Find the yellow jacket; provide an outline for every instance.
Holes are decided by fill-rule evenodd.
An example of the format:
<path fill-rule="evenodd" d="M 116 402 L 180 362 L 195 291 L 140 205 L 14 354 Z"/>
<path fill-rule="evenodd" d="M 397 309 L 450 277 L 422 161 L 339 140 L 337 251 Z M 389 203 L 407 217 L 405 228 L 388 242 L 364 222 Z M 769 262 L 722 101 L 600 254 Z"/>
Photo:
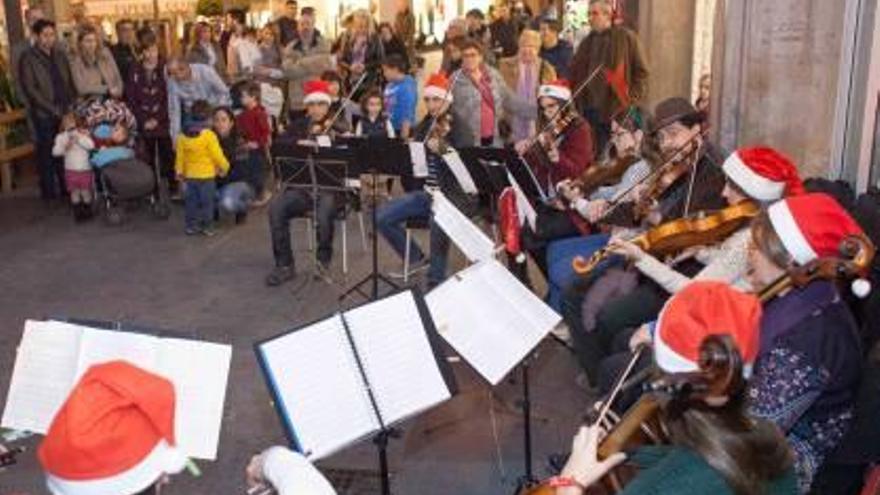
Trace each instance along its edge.
<path fill-rule="evenodd" d="M 191 137 L 181 133 L 177 138 L 175 170 L 178 176 L 182 176 L 186 179 L 212 179 L 219 175 L 224 176 L 229 170 L 230 166 L 223 152 L 216 134 L 210 130 L 202 130 L 198 135 Z"/>

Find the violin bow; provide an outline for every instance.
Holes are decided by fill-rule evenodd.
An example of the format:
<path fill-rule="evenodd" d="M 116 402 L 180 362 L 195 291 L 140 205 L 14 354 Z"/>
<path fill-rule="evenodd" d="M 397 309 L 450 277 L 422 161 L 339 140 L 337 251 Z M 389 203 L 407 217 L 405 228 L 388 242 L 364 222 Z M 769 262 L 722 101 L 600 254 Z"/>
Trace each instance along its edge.
<path fill-rule="evenodd" d="M 623 199 L 627 197 L 636 187 L 655 177 L 669 164 L 680 158 L 681 156 L 698 136 L 702 135 L 707 131 L 701 130 L 695 134 L 682 145 L 676 151 L 670 158 L 665 160 L 662 164 L 649 174 L 638 181 L 619 194 L 612 200 L 610 208 L 605 212 L 599 222 L 605 219 L 619 207 L 623 203 Z M 688 153 L 693 153 L 697 150 L 692 150 Z"/>
<path fill-rule="evenodd" d="M 595 424 L 601 424 L 609 413 L 611 406 L 628 383 L 629 376 L 643 353 L 649 346 L 643 343 L 636 347 L 633 351 L 630 359 L 624 371 L 619 376 L 616 381 L 614 386 L 604 400 Z"/>
<path fill-rule="evenodd" d="M 330 120 L 329 123 L 325 124 L 325 132 L 329 132 L 329 131 L 344 111 L 345 109 L 345 101 L 349 100 L 355 94 L 366 79 L 367 73 L 369 72 L 365 70 L 349 93 L 348 94 L 343 101 L 342 99 L 339 108 Z"/>

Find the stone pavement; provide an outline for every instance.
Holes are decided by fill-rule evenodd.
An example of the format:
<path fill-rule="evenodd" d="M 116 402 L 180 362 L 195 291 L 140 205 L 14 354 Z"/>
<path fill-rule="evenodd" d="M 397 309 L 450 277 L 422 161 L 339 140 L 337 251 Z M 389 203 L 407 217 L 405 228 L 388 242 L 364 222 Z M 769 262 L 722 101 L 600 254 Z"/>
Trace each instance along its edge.
<path fill-rule="evenodd" d="M 284 442 L 284 435 L 257 366 L 252 345 L 257 341 L 325 316 L 339 308 L 336 297 L 340 289 L 322 282 L 307 283 L 307 275 L 281 288 L 266 288 L 263 277 L 272 264 L 265 210 L 255 211 L 244 225 L 223 224 L 215 238 L 193 238 L 183 235 L 182 208 L 175 206 L 171 220 L 159 221 L 137 211 L 122 227 L 109 227 L 100 220 L 77 226 L 63 207 L 51 209 L 20 194 L 0 201 L 0 404 L 4 404 L 18 341 L 26 318 L 65 317 L 124 321 L 197 333 L 202 339 L 233 344 L 234 348 L 218 460 L 201 463 L 202 478 L 179 475 L 163 494 L 244 494 L 243 471 L 250 456 L 265 447 Z M 512 493 L 523 464 L 522 421 L 514 405 L 519 395 L 519 383 L 505 383 L 491 390 L 466 364 L 453 364 L 461 392 L 448 402 L 403 424 L 401 437 L 391 441 L 390 456 L 394 494 L 450 494 L 479 495 Z M 577 422 L 587 403 L 583 392 L 574 385 L 576 366 L 568 351 L 553 342 L 543 343 L 532 367 L 535 465 L 538 475 L 544 475 L 546 454 L 567 450 Z M 0 495 L 22 491 L 32 494 L 45 493 L 33 451 L 24 454 L 20 464 L 0 475 Z M 378 462 L 371 442 L 363 442 L 319 464 L 324 469 L 373 470 Z M 369 271 L 369 255 L 360 244 L 357 221 L 349 219 L 350 266 L 349 282 L 338 280 L 342 288 Z M 303 221 L 294 221 L 294 242 L 302 271 L 307 271 Z M 385 272 L 401 267 L 386 245 L 380 242 L 381 264 Z M 341 280 L 341 236 L 337 233 L 333 275 Z M 374 493 L 355 484 L 344 493 Z M 453 266 L 464 266 L 457 254 Z M 36 438 L 25 443 L 35 447 Z"/>

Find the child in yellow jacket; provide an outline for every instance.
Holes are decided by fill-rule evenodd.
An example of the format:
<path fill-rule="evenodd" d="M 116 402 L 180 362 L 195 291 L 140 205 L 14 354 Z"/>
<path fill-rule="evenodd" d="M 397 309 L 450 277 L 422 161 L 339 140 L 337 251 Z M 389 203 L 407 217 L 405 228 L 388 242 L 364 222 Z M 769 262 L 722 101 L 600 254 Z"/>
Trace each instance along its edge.
<path fill-rule="evenodd" d="M 192 105 L 189 117 L 189 122 L 185 123 L 183 133 L 177 137 L 175 170 L 179 181 L 185 184 L 185 231 L 187 235 L 202 234 L 208 236 L 214 235 L 213 222 L 215 208 L 216 190 L 215 178 L 228 174 L 230 165 L 222 150 L 216 135 L 210 128 L 211 107 L 206 101 L 197 101 Z"/>

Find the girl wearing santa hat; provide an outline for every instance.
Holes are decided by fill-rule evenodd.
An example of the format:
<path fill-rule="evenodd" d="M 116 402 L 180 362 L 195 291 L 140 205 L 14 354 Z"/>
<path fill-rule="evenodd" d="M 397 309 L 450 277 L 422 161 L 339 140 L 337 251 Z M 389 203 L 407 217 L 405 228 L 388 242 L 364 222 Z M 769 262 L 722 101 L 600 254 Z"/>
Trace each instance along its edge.
<path fill-rule="evenodd" d="M 700 348 L 708 337 L 722 335 L 731 340 L 742 360 L 741 379 L 735 379 L 725 393 L 701 393 L 696 386 L 688 392 L 661 393 L 659 414 L 666 428 L 670 444 L 645 446 L 599 460 L 596 454 L 603 435 L 600 426 L 583 427 L 574 438 L 571 455 L 559 476 L 550 479 L 546 484 L 555 487 L 555 495 L 580 495 L 622 461 L 638 469 L 638 475 L 624 486 L 620 494 L 688 495 L 693 494 L 739 495 L 754 494 L 776 495 L 797 493 L 792 457 L 784 438 L 770 421 L 750 419 L 747 415 L 745 382 L 758 354 L 761 305 L 755 296 L 739 291 L 723 282 L 695 282 L 672 297 L 663 308 L 655 329 L 654 361 L 661 372 L 660 379 L 699 373 Z"/>
<path fill-rule="evenodd" d="M 693 280 L 718 280 L 727 282 L 743 290 L 751 289 L 746 276 L 748 266 L 746 249 L 750 236 L 748 226 L 744 226 L 717 245 L 692 248 L 666 263 L 647 253 L 633 243 L 619 238 L 610 240 L 608 247 L 609 251 L 623 256 L 633 263 L 638 279 L 630 272 L 629 280 L 622 287 L 600 301 L 592 301 L 598 291 L 604 290 L 599 282 L 592 285 L 597 289 L 586 292 L 584 304 L 596 309 L 591 313 L 571 316 L 568 320 L 575 320 L 575 325 L 582 325 L 585 316 L 592 316 L 591 327 L 573 327 L 571 334 L 580 351 L 581 360 L 591 380 L 601 388 L 606 387 L 615 367 L 610 362 L 603 365 L 601 360 L 616 351 L 625 351 L 629 338 L 627 331 L 653 319 L 669 295 L 679 291 Z M 729 205 L 734 205 L 746 201 L 753 201 L 763 206 L 784 196 L 800 194 L 804 190 L 796 168 L 788 158 L 771 148 L 742 148 L 729 156 L 721 166 L 727 179 L 721 194 Z M 606 367 L 611 373 L 602 372 Z"/>
<path fill-rule="evenodd" d="M 801 492 L 807 492 L 817 471 L 826 457 L 841 440 L 851 421 L 861 366 L 860 340 L 855 320 L 833 281 L 816 280 L 803 287 L 794 287 L 764 304 L 759 351 L 749 390 L 752 414 L 772 420 L 785 432 L 794 453 Z M 815 193 L 790 198 L 777 202 L 755 219 L 751 227 L 752 239 L 748 252 L 749 277 L 754 288 L 759 291 L 786 273 L 789 268 L 804 265 L 818 258 L 839 256 L 840 243 L 848 236 L 862 234 L 862 230 L 850 216 L 831 196 Z M 870 287 L 865 280 L 856 280 L 850 288 L 859 296 L 866 296 Z"/>
<path fill-rule="evenodd" d="M 580 177 L 594 162 L 595 154 L 591 129 L 587 121 L 578 115 L 573 105 L 569 105 L 572 95 L 568 81 L 556 80 L 540 86 L 538 92 L 538 112 L 537 129 L 545 131 L 533 138 L 517 142 L 515 148 L 527 161 L 539 185 L 550 198 L 555 197 L 559 185 Z M 569 208 L 559 200 L 552 203 L 536 205 L 537 215 L 534 230 L 526 224 L 520 234 L 523 248 L 528 251 L 541 271 L 546 275 L 547 271 L 546 252 L 547 244 L 556 239 L 578 236 L 589 232 L 589 225 L 576 211 Z M 512 266 L 522 281 L 527 281 L 526 264 L 521 262 Z M 539 158 L 543 154 L 546 159 Z"/>

